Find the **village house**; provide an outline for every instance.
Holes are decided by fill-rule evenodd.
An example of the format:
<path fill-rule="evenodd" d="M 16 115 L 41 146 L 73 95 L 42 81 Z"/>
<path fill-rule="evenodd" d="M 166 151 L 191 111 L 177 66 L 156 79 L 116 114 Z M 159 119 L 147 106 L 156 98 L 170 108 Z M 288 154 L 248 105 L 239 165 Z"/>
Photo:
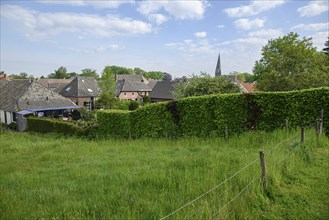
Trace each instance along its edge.
<path fill-rule="evenodd" d="M 6 81 L 4 79 L 0 79 L 0 122 L 8 125 L 13 122 L 17 122 L 17 130 L 25 130 L 27 125 L 26 124 L 26 117 L 30 115 L 38 116 L 57 117 L 63 116 L 67 112 L 79 108 L 78 106 L 68 99 L 62 96 L 55 92 L 49 90 L 37 82 L 30 79 Z"/>
<path fill-rule="evenodd" d="M 153 89 L 150 94 L 151 103 L 152 102 L 160 102 L 173 100 L 173 94 L 175 82 L 173 81 L 157 81 Z"/>
<path fill-rule="evenodd" d="M 141 75 L 137 74 L 119 74 L 121 75 L 116 75 L 116 80 L 115 91 L 116 97 L 120 100 L 130 100 L 135 101 L 144 99 L 143 98 L 143 96 L 149 96 L 151 91 L 154 86 L 156 81 L 154 80 L 150 80 L 150 81 L 146 79 Z"/>
<path fill-rule="evenodd" d="M 88 77 L 78 76 L 74 78 L 66 85 L 59 91 L 59 94 L 67 98 L 68 98 L 77 105 L 82 107 L 86 107 L 87 109 L 91 110 L 95 109 L 95 100 L 96 102 L 98 96 L 101 94 L 101 90 L 98 85 L 98 80 L 92 77 Z"/>

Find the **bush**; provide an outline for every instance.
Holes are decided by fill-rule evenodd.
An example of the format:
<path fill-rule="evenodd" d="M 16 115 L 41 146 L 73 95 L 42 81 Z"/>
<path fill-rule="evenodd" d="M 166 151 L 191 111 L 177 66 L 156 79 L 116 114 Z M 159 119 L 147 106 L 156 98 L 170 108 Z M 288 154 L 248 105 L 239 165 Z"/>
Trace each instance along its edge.
<path fill-rule="evenodd" d="M 8 128 L 12 130 L 16 130 L 17 125 L 16 122 L 11 122 L 8 126 Z"/>
<path fill-rule="evenodd" d="M 130 101 L 129 108 L 129 110 L 132 110 L 130 111 L 135 110 L 139 108 L 139 102 L 135 101 Z"/>
<path fill-rule="evenodd" d="M 79 109 L 79 110 L 81 117 L 82 120 L 85 121 L 93 121 L 95 119 L 95 115 L 93 111 L 89 110 L 84 107 L 82 108 Z"/>
<path fill-rule="evenodd" d="M 129 111 L 115 110 L 102 110 L 97 112 L 97 123 L 99 127 L 98 134 L 103 137 L 120 137 L 127 138 L 131 136 L 130 116 Z"/>
<path fill-rule="evenodd" d="M 65 135 L 76 135 L 83 134 L 83 129 L 76 125 L 76 124 L 69 122 L 63 121 L 56 119 L 44 118 L 30 117 L 27 119 L 28 123 L 28 130 L 43 133 L 52 132 L 61 133 Z"/>

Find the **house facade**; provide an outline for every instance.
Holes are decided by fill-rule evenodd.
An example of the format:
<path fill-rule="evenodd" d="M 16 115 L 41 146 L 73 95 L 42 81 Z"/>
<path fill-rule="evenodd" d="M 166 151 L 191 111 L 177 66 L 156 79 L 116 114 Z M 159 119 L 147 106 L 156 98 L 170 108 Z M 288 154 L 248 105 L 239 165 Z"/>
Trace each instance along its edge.
<path fill-rule="evenodd" d="M 154 85 L 154 81 L 151 82 L 147 80 L 141 75 L 136 74 L 132 75 L 128 74 L 123 74 L 121 75 L 117 75 L 116 78 L 115 92 L 116 96 L 119 100 L 130 100 L 135 101 L 144 99 L 143 98 L 143 96 L 149 96 L 152 89 Z"/>

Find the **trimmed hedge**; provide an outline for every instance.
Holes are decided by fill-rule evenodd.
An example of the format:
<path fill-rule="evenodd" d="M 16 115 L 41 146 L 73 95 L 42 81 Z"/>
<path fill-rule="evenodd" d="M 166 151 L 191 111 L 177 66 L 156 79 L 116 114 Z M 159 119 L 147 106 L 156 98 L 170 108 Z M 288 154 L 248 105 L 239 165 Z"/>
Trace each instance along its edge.
<path fill-rule="evenodd" d="M 99 110 L 101 111 L 97 111 L 97 122 L 99 127 L 98 131 L 98 135 L 102 136 L 103 137 L 120 137 L 127 138 L 131 136 L 130 112 L 131 111 L 119 110 Z"/>
<path fill-rule="evenodd" d="M 230 135 L 243 132 L 247 130 L 264 130 L 268 131 L 285 126 L 287 119 L 290 127 L 294 127 L 301 126 L 305 127 L 314 125 L 320 114 L 321 109 L 324 109 L 324 126 L 328 135 L 329 127 L 329 87 L 313 89 L 287 92 L 268 92 L 249 94 L 235 94 L 213 95 L 187 98 L 176 101 L 153 104 L 143 107 L 131 112 L 115 111 L 101 111 L 97 112 L 97 118 L 100 130 L 100 134 L 107 136 L 140 138 L 143 137 L 163 137 L 196 136 L 201 137 L 222 136 L 226 133 Z"/>
<path fill-rule="evenodd" d="M 41 117 L 43 118 L 35 117 L 30 117 L 27 119 L 28 123 L 28 130 L 42 133 L 46 133 L 50 132 L 61 133 L 65 135 L 76 135 L 81 136 L 90 135 L 91 131 L 91 127 L 86 127 L 84 128 L 77 125 L 71 122 L 63 121 L 56 119 L 47 118 Z"/>
<path fill-rule="evenodd" d="M 238 134 L 248 130 L 264 130 L 268 131 L 285 126 L 287 119 L 290 127 L 305 127 L 314 126 L 320 115 L 320 111 L 324 109 L 324 126 L 326 134 L 329 136 L 329 87 L 323 88 L 286 92 L 272 92 L 248 94 L 234 94 L 214 95 L 194 97 L 187 98 L 176 101 L 152 104 L 143 107 L 133 111 L 114 110 L 100 111 L 97 112 L 97 121 L 98 127 L 92 126 L 82 127 L 75 123 L 52 119 L 29 117 L 28 122 L 29 130 L 40 132 L 55 132 L 62 133 L 66 135 L 74 135 L 85 136 L 89 138 L 100 137 L 133 138 L 152 137 L 150 138 L 188 136 L 209 137 L 213 137 Z"/>

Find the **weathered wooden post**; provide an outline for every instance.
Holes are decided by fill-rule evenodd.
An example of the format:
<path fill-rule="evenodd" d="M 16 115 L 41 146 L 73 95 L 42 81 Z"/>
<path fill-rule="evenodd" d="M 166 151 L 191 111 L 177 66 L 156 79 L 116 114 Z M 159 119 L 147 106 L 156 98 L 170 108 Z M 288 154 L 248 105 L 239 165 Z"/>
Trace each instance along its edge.
<path fill-rule="evenodd" d="M 305 128 L 301 127 L 301 143 L 304 143 L 304 139 L 305 135 L 304 133 L 304 129 Z"/>
<path fill-rule="evenodd" d="M 288 130 L 289 126 L 288 118 L 287 120 L 286 118 L 285 125 L 286 130 Z"/>
<path fill-rule="evenodd" d="M 324 110 L 322 109 L 320 113 L 319 129 L 319 134 L 321 137 L 323 130 L 323 118 Z"/>
<path fill-rule="evenodd" d="M 262 151 L 259 152 L 260 156 L 260 161 L 261 171 L 261 175 L 262 183 L 264 191 L 266 190 L 267 184 L 266 174 L 265 159 L 264 152 Z"/>
<path fill-rule="evenodd" d="M 225 139 L 228 140 L 228 129 L 226 125 L 225 128 Z"/>

